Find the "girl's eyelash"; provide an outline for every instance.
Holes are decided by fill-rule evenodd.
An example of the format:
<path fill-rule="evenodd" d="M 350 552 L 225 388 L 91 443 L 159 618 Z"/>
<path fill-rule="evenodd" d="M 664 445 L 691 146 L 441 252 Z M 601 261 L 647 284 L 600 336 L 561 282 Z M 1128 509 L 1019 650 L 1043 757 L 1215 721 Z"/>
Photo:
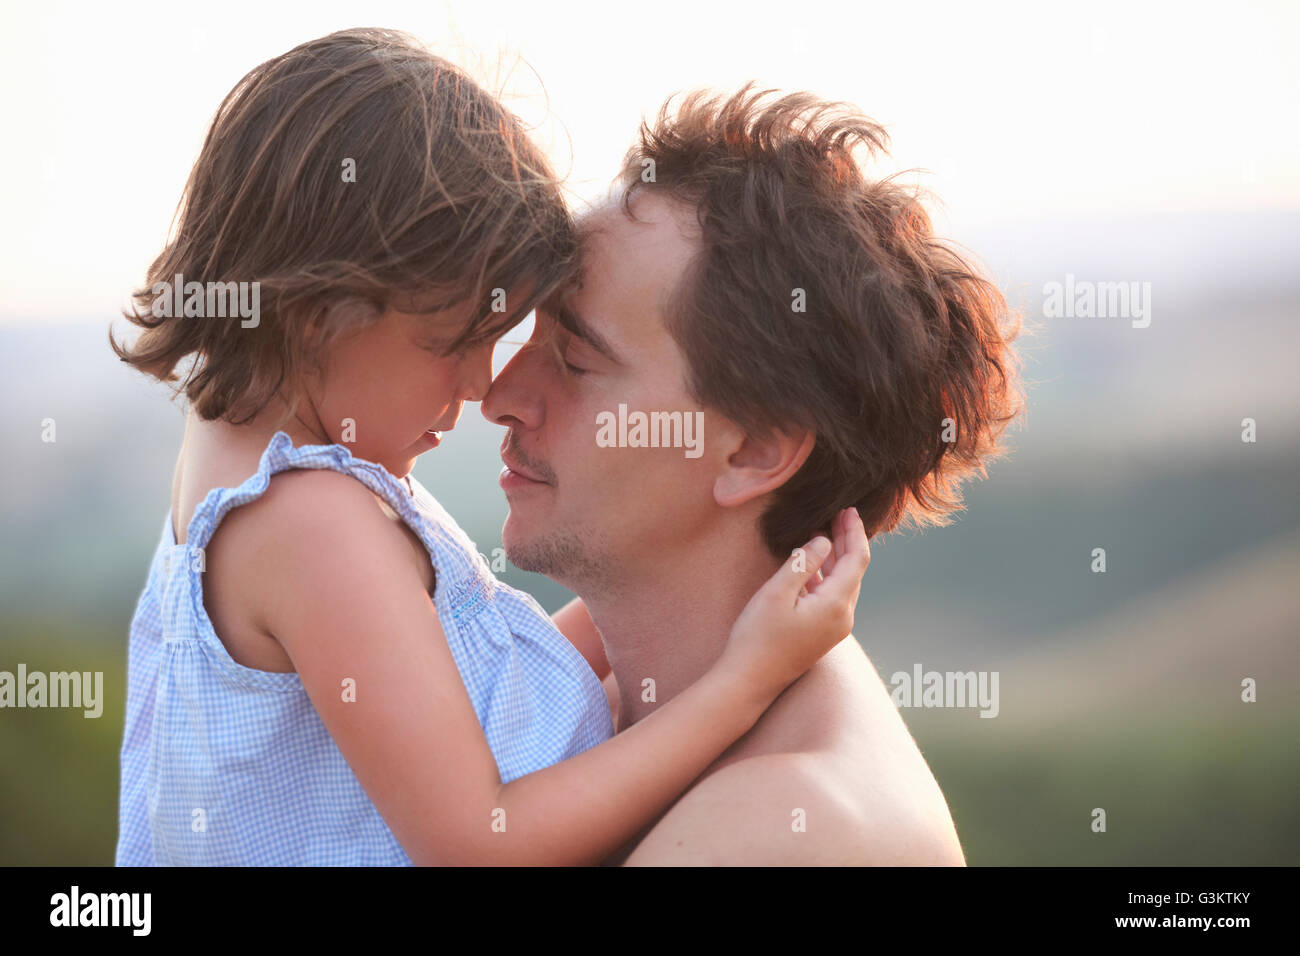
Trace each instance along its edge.
<path fill-rule="evenodd" d="M 566 368 L 572 375 L 581 376 L 586 374 L 589 370 L 577 367 L 568 362 L 567 359 L 563 361 Z"/>

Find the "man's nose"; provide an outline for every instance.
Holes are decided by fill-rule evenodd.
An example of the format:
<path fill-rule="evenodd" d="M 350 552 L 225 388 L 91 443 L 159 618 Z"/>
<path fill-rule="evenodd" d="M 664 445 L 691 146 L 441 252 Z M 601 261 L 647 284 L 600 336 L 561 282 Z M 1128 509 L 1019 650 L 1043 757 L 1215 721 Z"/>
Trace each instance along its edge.
<path fill-rule="evenodd" d="M 526 344 L 507 364 L 495 378 L 480 405 L 482 413 L 489 421 L 509 427 L 520 425 L 526 428 L 537 428 L 544 418 L 541 385 L 538 376 L 536 349 Z"/>

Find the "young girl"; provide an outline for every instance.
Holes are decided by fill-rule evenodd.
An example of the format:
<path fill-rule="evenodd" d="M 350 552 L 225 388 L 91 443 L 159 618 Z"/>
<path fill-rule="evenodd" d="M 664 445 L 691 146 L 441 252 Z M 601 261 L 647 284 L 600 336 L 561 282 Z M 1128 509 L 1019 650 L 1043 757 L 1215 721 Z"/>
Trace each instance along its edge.
<path fill-rule="evenodd" d="M 820 536 L 783 566 L 746 607 L 721 658 L 697 683 L 616 737 L 599 677 L 532 598 L 496 581 L 464 532 L 408 472 L 490 385 L 493 342 L 573 276 L 575 243 L 556 181 L 515 118 L 461 72 L 398 33 L 357 29 L 309 42 L 251 71 L 222 103 L 186 188 L 173 239 L 153 265 L 130 318 L 145 329 L 132 345 L 112 343 L 124 362 L 169 382 L 182 360 L 193 359 L 181 384 L 190 408 L 168 516 L 131 629 L 117 864 L 577 864 L 598 862 L 652 821 L 816 659 L 847 635 L 868 546 L 855 511 L 836 519 L 835 546 Z M 575 635 L 593 627 L 579 602 L 562 615 Z"/>

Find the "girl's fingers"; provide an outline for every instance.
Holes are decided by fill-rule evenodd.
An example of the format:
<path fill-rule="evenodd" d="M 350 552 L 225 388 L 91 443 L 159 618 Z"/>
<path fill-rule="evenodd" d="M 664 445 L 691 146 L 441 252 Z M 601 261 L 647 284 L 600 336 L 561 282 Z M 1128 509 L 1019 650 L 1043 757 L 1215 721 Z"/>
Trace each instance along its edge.
<path fill-rule="evenodd" d="M 827 558 L 821 569 L 823 577 L 829 576 L 833 571 L 837 560 L 842 557 L 847 548 L 847 516 L 848 508 L 838 513 L 833 520 L 831 528 L 833 539 L 833 551 Z"/>
<path fill-rule="evenodd" d="M 842 557 L 846 547 L 847 522 L 849 509 L 844 509 L 837 515 L 832 527 L 832 531 L 834 536 L 835 552 L 835 557 Z"/>
<path fill-rule="evenodd" d="M 771 587 L 792 606 L 802 593 L 811 593 L 821 583 L 817 579 L 818 573 L 833 550 L 833 544 L 824 536 L 818 535 L 802 548 L 795 549 L 773 581 L 769 581 L 765 588 Z"/>
<path fill-rule="evenodd" d="M 809 582 L 808 588 L 810 592 L 820 585 L 821 581 L 832 573 L 836 562 L 836 557 L 833 548 L 819 569 L 819 575 Z"/>
<path fill-rule="evenodd" d="M 847 509 L 849 513 L 843 514 L 843 553 L 836 558 L 832 571 L 825 574 L 817 589 L 818 599 L 829 601 L 846 600 L 855 604 L 863 576 L 870 562 L 869 543 L 860 516 L 855 509 Z"/>
<path fill-rule="evenodd" d="M 820 569 L 820 577 L 815 577 L 806 585 L 807 593 L 814 593 L 821 580 L 832 573 L 837 561 L 847 551 L 850 522 L 849 512 L 857 510 L 849 508 L 841 510 L 832 521 L 831 529 L 833 545 L 833 550 L 826 558 Z"/>

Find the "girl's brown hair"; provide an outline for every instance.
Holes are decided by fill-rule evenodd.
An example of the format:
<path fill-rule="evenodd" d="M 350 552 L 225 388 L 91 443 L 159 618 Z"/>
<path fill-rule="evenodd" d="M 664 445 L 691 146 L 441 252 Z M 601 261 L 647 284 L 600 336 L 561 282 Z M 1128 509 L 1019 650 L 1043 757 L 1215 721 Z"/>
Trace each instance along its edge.
<path fill-rule="evenodd" d="M 171 240 L 152 264 L 125 317 L 144 330 L 132 344 L 109 341 L 123 361 L 164 381 L 175 382 L 182 358 L 197 356 L 178 388 L 202 418 L 246 423 L 309 367 L 319 368 L 323 347 L 340 334 L 372 321 L 389 308 L 424 313 L 469 303 L 471 319 L 448 346 L 448 353 L 495 338 L 522 319 L 541 300 L 573 277 L 573 225 L 551 166 L 513 114 L 454 65 L 431 54 L 413 37 L 394 31 L 356 28 L 310 41 L 251 70 L 224 99 L 211 125 L 178 207 Z M 202 283 L 258 282 L 261 315 L 250 328 L 237 319 L 155 316 L 156 286 L 178 276 Z"/>

